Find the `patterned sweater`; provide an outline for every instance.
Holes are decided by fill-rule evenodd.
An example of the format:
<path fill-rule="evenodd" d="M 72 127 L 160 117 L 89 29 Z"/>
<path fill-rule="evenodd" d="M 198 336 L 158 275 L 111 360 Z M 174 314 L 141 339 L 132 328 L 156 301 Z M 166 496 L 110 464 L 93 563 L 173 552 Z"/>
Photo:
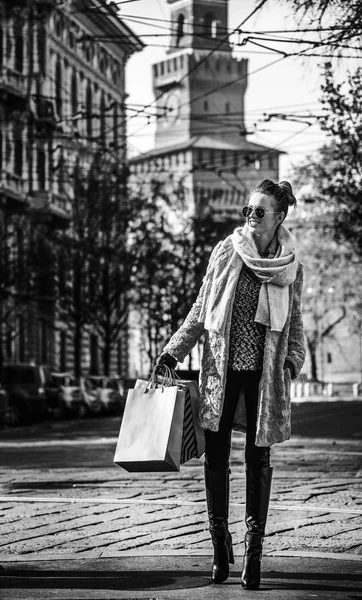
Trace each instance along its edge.
<path fill-rule="evenodd" d="M 262 369 L 266 330 L 265 326 L 254 321 L 257 309 L 261 284 L 260 281 L 250 268 L 244 265 L 240 274 L 236 289 L 233 307 L 230 333 L 229 356 L 228 367 L 236 371 L 243 370 L 257 370 Z M 273 258 L 277 249 L 277 242 L 275 237 L 266 252 L 267 253 L 259 254 L 265 258 Z"/>

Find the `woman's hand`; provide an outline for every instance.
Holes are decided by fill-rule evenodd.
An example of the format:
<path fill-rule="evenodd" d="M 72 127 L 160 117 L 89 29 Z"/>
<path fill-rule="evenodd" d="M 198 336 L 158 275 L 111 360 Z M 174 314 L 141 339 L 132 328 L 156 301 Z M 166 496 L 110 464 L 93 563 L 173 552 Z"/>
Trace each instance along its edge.
<path fill-rule="evenodd" d="M 169 354 L 169 353 L 166 352 L 161 354 L 157 361 L 156 366 L 156 370 L 162 372 L 162 368 L 164 364 L 165 365 L 172 369 L 176 367 L 178 362 L 176 358 Z"/>
<path fill-rule="evenodd" d="M 284 369 L 287 368 L 289 369 L 290 375 L 292 379 L 293 379 L 295 375 L 295 371 L 293 363 L 287 359 L 284 364 Z"/>

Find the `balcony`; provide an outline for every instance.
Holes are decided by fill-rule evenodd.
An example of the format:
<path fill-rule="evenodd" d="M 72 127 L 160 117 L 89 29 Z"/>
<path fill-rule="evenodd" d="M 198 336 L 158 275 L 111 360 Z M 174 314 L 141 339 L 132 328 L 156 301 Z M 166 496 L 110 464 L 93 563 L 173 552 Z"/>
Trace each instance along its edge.
<path fill-rule="evenodd" d="M 18 102 L 19 101 L 25 101 L 27 93 L 27 77 L 23 74 L 4 66 L 0 68 L 0 94 L 4 95 L 9 101 L 13 101 L 14 99 Z"/>
<path fill-rule="evenodd" d="M 30 203 L 29 214 L 34 223 L 49 225 L 56 228 L 68 228 L 71 218 L 71 203 L 65 195 L 60 195 L 45 191 L 39 191 L 37 192 L 33 192 Z"/>
<path fill-rule="evenodd" d="M 11 212 L 23 212 L 28 203 L 27 194 L 27 186 L 25 181 L 20 176 L 8 171 L 0 171 L 0 197 L 2 196 L 6 200 L 5 207 Z"/>

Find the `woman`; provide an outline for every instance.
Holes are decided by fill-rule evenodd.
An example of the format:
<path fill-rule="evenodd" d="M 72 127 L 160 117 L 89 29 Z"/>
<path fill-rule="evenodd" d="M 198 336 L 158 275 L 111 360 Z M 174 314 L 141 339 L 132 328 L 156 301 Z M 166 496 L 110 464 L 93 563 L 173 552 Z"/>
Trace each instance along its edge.
<path fill-rule="evenodd" d="M 303 269 L 297 256 L 292 236 L 283 224 L 289 207 L 297 204 L 288 181 L 277 183 L 264 178 L 253 190 L 248 205 L 242 208 L 246 223 L 214 248 L 199 295 L 184 322 L 166 346 L 158 362 L 174 368 L 178 362 L 182 362 L 204 333 L 204 349 L 200 375 L 200 393 L 199 420 L 205 431 L 205 483 L 210 530 L 214 549 L 212 579 L 216 584 L 225 581 L 229 574 L 229 564 L 234 562 L 231 537 L 228 527 L 229 481 L 229 460 L 232 428 L 246 432 L 245 461 L 246 476 L 245 551 L 241 583 L 244 588 L 257 589 L 260 584 L 260 562 L 268 510 L 273 469 L 270 465 L 270 446 L 289 439 L 291 418 L 290 401 L 290 384 L 300 373 L 305 357 L 305 350 L 301 312 L 301 297 Z"/>

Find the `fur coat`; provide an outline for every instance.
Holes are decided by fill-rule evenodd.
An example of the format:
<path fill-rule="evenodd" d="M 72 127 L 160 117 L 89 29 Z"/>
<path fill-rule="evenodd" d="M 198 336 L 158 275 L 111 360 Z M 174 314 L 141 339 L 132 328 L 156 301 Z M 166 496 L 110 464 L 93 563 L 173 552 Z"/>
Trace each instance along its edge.
<path fill-rule="evenodd" d="M 204 344 L 200 375 L 199 421 L 202 428 L 217 432 L 223 408 L 228 358 L 231 320 L 233 303 L 238 279 L 243 264 L 241 260 L 237 271 L 230 270 L 230 274 L 225 283 L 225 277 L 220 277 L 229 267 L 234 250 L 231 235 L 215 247 L 211 255 L 203 284 L 196 300 L 184 322 L 163 350 L 174 356 L 179 362 L 183 362 L 202 335 L 204 335 Z M 289 368 L 285 368 L 285 360 L 290 361 L 294 367 L 293 378 L 297 378 L 302 368 L 305 357 L 305 346 L 301 310 L 301 295 L 303 279 L 303 267 L 299 262 L 295 281 L 289 285 L 289 299 L 287 319 L 282 331 L 273 331 L 267 326 L 266 331 L 262 374 L 259 389 L 256 446 L 269 446 L 289 439 L 291 431 L 291 405 L 290 398 L 291 376 Z M 205 293 L 211 280 L 222 300 L 218 308 L 223 314 L 218 317 L 225 320 L 225 326 L 218 332 L 206 328 L 201 315 L 205 300 Z M 245 432 L 247 427 L 245 403 L 241 392 L 234 420 L 233 429 Z M 218 281 L 223 281 L 227 289 L 217 289 Z"/>

